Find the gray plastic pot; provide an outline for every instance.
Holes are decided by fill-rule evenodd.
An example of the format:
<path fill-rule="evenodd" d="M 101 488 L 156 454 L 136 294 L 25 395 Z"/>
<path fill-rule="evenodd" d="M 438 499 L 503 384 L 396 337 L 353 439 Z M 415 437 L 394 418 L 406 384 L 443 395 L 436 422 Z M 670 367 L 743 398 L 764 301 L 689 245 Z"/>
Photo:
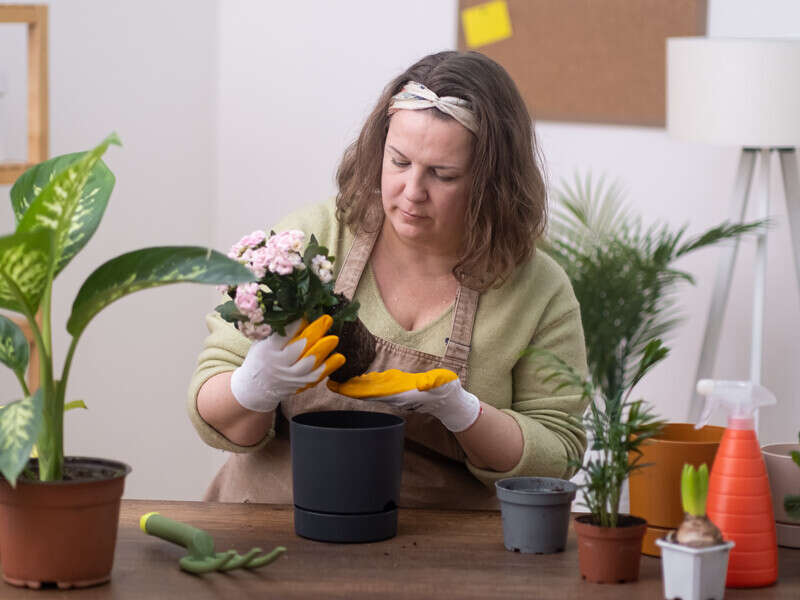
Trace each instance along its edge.
<path fill-rule="evenodd" d="M 495 483 L 498 498 L 501 504 L 504 544 L 507 550 L 528 553 L 546 554 L 563 551 L 565 547 L 572 503 L 576 495 L 577 485 L 563 479 L 540 477 L 515 477 L 500 480 Z"/>

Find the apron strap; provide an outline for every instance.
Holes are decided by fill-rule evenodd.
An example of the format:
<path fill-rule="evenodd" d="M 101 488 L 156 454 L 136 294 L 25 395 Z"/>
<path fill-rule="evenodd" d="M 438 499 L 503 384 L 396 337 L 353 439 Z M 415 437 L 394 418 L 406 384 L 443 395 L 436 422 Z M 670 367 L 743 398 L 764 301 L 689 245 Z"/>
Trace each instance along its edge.
<path fill-rule="evenodd" d="M 453 313 L 452 331 L 446 341 L 446 350 L 442 360 L 442 367 L 451 369 L 460 375 L 464 374 L 468 363 L 472 334 L 480 292 L 460 284 L 457 293 Z M 380 227 L 373 232 L 366 231 L 362 228 L 358 231 L 345 259 L 336 281 L 334 291 L 352 299 L 380 233 Z"/>
<path fill-rule="evenodd" d="M 446 342 L 446 350 L 442 360 L 443 367 L 448 368 L 460 374 L 467 366 L 471 345 L 471 341 L 480 292 L 466 286 L 460 285 L 456 296 L 451 333 Z"/>
<path fill-rule="evenodd" d="M 380 227 L 373 232 L 368 232 L 363 229 L 359 229 L 345 259 L 336 281 L 334 289 L 334 293 L 340 293 L 352 300 L 363 272 L 369 259 L 380 232 Z"/>

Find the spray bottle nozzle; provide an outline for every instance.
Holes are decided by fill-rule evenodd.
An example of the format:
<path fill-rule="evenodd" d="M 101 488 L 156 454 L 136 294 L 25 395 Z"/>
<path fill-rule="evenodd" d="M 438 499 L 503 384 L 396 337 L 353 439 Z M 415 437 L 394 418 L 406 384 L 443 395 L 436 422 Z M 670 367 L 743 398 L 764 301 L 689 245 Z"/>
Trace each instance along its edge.
<path fill-rule="evenodd" d="M 699 394 L 707 397 L 704 409 L 694 429 L 700 429 L 708 423 L 715 408 L 720 404 L 728 410 L 729 427 L 734 423 L 739 423 L 738 429 L 752 428 L 752 421 L 755 411 L 762 406 L 775 405 L 777 401 L 774 395 L 767 389 L 760 385 L 747 381 L 729 381 L 704 379 L 698 381 L 696 388 Z"/>

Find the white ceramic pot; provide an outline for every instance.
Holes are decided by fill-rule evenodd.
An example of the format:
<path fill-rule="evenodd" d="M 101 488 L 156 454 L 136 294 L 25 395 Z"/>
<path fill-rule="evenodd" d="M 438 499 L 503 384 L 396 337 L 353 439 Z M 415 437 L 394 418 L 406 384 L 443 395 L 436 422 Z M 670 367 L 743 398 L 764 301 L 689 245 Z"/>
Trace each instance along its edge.
<path fill-rule="evenodd" d="M 667 600 L 678 598 L 685 600 L 723 600 L 729 555 L 734 542 L 730 541 L 720 545 L 704 548 L 694 548 L 669 542 L 664 539 L 659 539 L 655 542 L 661 549 L 662 571 L 664 586 L 664 595 Z"/>
<path fill-rule="evenodd" d="M 800 548 L 800 520 L 794 520 L 786 512 L 784 508 L 784 502 L 786 495 L 800 494 L 800 468 L 791 458 L 791 451 L 800 451 L 800 444 L 773 444 L 764 446 L 761 449 L 767 470 L 771 492 L 776 523 L 776 529 L 778 545 L 796 548 Z"/>

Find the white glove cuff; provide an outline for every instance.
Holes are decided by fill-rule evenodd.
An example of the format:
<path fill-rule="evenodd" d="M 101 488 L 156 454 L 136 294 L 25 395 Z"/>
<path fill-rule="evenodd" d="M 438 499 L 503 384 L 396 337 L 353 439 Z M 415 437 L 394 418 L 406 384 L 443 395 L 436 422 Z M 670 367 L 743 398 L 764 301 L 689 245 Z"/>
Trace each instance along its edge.
<path fill-rule="evenodd" d="M 257 379 L 245 369 L 239 366 L 233 373 L 230 381 L 231 391 L 236 401 L 242 406 L 247 409 L 258 412 L 269 412 L 276 409 L 282 398 L 277 394 L 270 390 L 262 389 L 257 383 Z"/>
<path fill-rule="evenodd" d="M 480 414 L 481 410 L 480 402 L 476 396 L 462 389 L 461 392 L 460 402 L 452 403 L 437 416 L 446 428 L 450 431 L 456 433 L 464 431 L 473 425 Z"/>

